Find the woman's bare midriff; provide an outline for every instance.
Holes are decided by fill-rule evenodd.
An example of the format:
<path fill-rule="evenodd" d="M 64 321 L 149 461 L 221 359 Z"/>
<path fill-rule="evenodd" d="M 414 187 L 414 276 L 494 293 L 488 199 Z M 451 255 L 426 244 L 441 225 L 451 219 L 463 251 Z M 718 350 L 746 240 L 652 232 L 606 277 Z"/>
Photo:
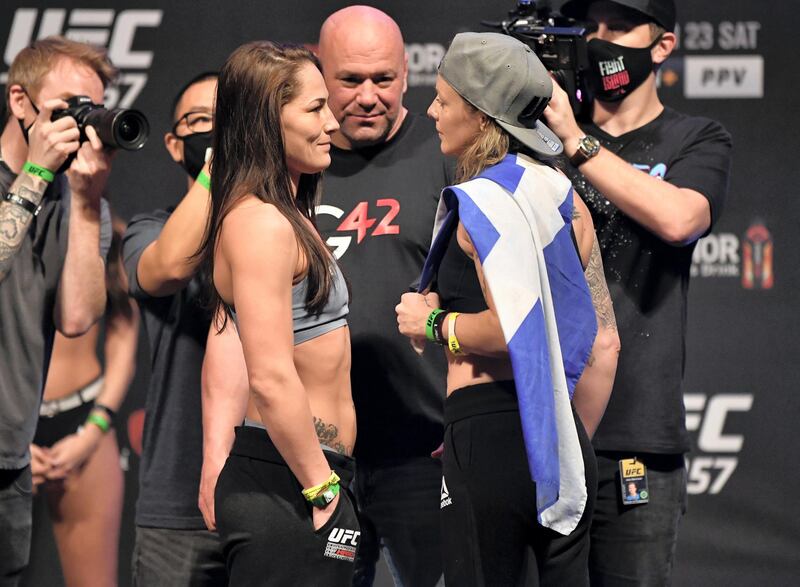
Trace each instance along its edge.
<path fill-rule="evenodd" d="M 513 380 L 513 372 L 509 357 L 487 357 L 476 355 L 463 355 L 457 356 L 445 350 L 448 362 L 447 383 L 447 397 L 457 389 L 479 384 L 500 381 Z"/>
<path fill-rule="evenodd" d="M 294 364 L 308 396 L 318 438 L 321 443 L 343 454 L 352 455 L 356 437 L 356 426 L 355 411 L 350 389 L 350 338 L 348 326 L 343 326 L 294 347 Z M 247 418 L 261 422 L 261 418 L 252 399 L 248 403 Z"/>
<path fill-rule="evenodd" d="M 95 324 L 88 332 L 78 338 L 68 338 L 56 333 L 53 350 L 43 400 L 48 401 L 68 396 L 97 379 L 102 374 L 102 368 L 96 350 L 99 333 L 99 324 Z"/>

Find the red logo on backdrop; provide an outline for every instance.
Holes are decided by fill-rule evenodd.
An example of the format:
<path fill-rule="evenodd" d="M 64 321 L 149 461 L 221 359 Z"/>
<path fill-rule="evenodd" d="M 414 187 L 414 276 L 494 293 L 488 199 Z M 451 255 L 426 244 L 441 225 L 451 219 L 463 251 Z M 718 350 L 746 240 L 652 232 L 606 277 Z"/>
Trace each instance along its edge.
<path fill-rule="evenodd" d="M 141 456 L 142 450 L 143 426 L 144 425 L 145 413 L 144 409 L 137 409 L 129 415 L 127 423 L 127 430 L 129 445 L 136 455 Z"/>
<path fill-rule="evenodd" d="M 746 289 L 771 289 L 774 284 L 773 261 L 773 241 L 770 233 L 763 223 L 755 223 L 746 231 L 743 246 L 742 286 Z"/>

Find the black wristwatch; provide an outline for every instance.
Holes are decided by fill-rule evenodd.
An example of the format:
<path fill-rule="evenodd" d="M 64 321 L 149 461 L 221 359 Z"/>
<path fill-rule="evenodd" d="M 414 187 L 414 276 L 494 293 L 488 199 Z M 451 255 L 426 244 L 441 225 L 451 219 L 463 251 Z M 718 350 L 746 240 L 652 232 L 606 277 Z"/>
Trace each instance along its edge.
<path fill-rule="evenodd" d="M 599 153 L 601 146 L 598 139 L 590 135 L 586 135 L 578 140 L 578 150 L 569 158 L 573 166 L 577 167 L 584 163 Z"/>

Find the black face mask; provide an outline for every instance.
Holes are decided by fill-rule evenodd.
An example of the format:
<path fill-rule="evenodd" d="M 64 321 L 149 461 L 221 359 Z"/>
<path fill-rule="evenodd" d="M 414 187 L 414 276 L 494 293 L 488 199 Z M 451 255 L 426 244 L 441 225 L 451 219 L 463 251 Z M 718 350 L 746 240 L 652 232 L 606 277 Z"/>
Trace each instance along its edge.
<path fill-rule="evenodd" d="M 29 132 L 32 127 L 36 121 L 32 122 L 28 127 L 25 127 L 23 120 L 18 119 L 18 123 L 22 132 L 26 145 L 29 144 Z M 38 118 L 40 112 L 35 104 L 32 99 L 24 88 L 22 88 L 23 93 L 27 96 L 36 115 Z"/>
<path fill-rule="evenodd" d="M 588 82 L 595 99 L 605 102 L 617 102 L 622 100 L 642 84 L 648 77 L 653 70 L 651 50 L 660 40 L 660 36 L 649 46 L 645 48 L 634 48 L 626 47 L 607 41 L 599 39 L 592 39 L 587 43 L 590 66 L 588 77 Z"/>
<path fill-rule="evenodd" d="M 54 172 L 57 175 L 66 172 L 69 168 L 77 155 L 76 153 L 72 153 L 67 158 L 63 164 Z M 18 123 L 22 132 L 26 145 L 29 145 L 29 132 L 36 121 L 33 122 L 26 128 L 22 120 L 18 119 Z M 28 98 L 37 117 L 39 116 L 40 111 L 35 104 L 25 89 L 23 87 L 23 91 Z"/>
<path fill-rule="evenodd" d="M 192 178 L 196 178 L 202 169 L 205 163 L 207 150 L 212 147 L 212 139 L 213 131 L 206 131 L 208 132 L 194 133 L 178 138 L 184 142 L 184 154 L 183 161 L 178 162 Z"/>

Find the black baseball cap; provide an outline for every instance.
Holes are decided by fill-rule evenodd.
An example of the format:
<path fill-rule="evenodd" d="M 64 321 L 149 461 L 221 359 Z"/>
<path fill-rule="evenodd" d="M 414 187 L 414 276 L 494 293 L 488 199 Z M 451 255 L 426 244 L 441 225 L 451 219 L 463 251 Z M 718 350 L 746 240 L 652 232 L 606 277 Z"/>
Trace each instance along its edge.
<path fill-rule="evenodd" d="M 633 9 L 645 15 L 669 32 L 673 32 L 675 27 L 676 19 L 676 9 L 674 0 L 608 0 L 614 3 Z M 598 0 L 570 0 L 561 7 L 561 13 L 566 16 L 578 19 L 582 19 L 586 17 L 588 7 Z"/>

